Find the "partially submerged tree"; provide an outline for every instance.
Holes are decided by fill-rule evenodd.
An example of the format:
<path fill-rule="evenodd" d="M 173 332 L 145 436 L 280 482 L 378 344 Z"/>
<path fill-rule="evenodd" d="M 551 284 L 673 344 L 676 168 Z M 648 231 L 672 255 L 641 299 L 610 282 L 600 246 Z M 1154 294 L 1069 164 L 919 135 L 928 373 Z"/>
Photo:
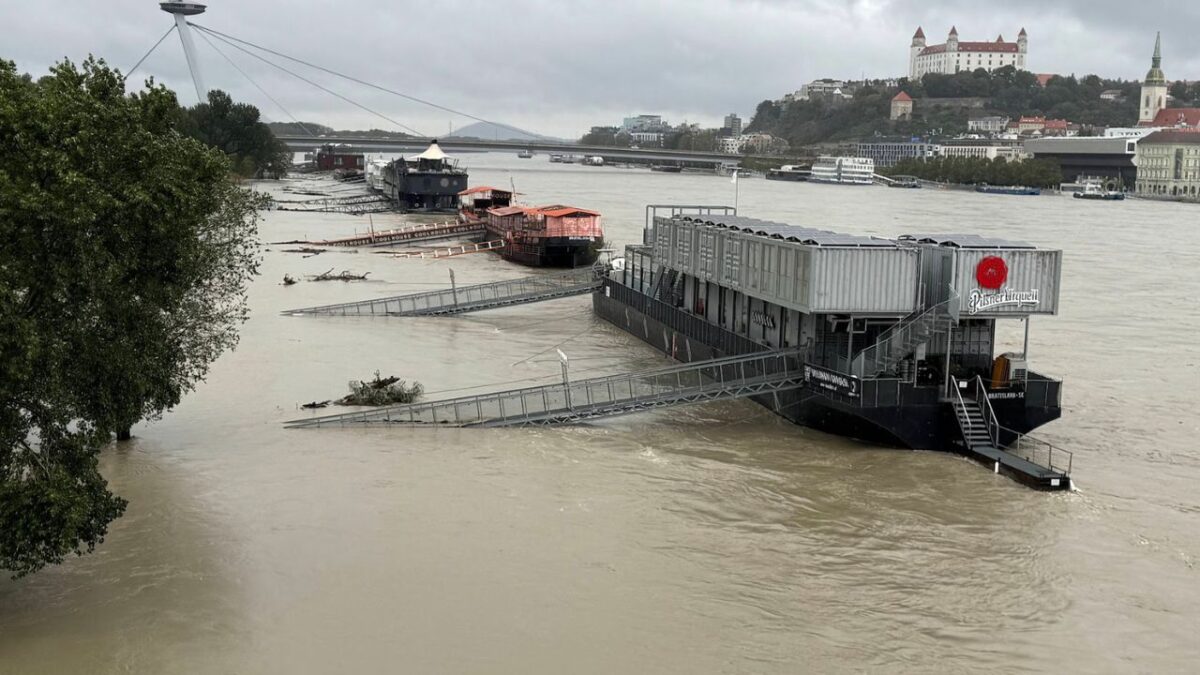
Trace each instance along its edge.
<path fill-rule="evenodd" d="M 0 407 L 0 567 L 22 574 L 94 548 L 126 503 L 111 493 L 98 471 L 97 450 L 115 434 L 124 435 L 135 421 L 156 416 L 173 406 L 204 377 L 212 361 L 237 343 L 237 327 L 246 317 L 245 287 L 257 268 L 256 211 L 263 199 L 232 184 L 226 155 L 176 131 L 178 105 L 172 92 L 151 82 L 143 92 L 126 96 L 122 76 L 91 58 L 79 68 L 65 61 L 36 83 L 17 74 L 13 63 L 0 61 Z"/>

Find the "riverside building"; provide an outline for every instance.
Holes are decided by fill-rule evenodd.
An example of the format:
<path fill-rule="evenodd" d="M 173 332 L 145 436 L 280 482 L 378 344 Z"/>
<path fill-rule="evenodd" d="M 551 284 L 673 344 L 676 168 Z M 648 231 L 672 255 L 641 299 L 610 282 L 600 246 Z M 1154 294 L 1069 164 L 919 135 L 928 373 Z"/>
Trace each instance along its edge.
<path fill-rule="evenodd" d="M 1200 200 L 1200 131 L 1169 129 L 1154 132 L 1137 142 L 1137 173 L 1136 190 L 1139 195 L 1169 197 L 1192 200 Z"/>

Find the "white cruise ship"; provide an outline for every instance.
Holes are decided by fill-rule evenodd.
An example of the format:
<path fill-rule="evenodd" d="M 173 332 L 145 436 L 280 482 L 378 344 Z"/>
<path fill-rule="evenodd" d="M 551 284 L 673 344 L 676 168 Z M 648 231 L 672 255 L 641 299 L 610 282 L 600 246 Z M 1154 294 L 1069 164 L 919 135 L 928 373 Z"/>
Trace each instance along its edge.
<path fill-rule="evenodd" d="M 822 156 L 812 165 L 810 182 L 856 185 L 868 185 L 872 184 L 875 171 L 873 159 L 868 158 Z"/>

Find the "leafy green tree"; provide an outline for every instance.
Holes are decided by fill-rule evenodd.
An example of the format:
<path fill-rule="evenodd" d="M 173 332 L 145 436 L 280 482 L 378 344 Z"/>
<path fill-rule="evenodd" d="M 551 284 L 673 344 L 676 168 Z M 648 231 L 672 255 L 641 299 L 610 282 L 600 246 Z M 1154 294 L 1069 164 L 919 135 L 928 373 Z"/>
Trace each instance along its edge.
<path fill-rule="evenodd" d="M 65 61 L 36 83 L 17 74 L 13 63 L 0 61 L 0 413 L 0 567 L 21 575 L 95 548 L 126 503 L 110 492 L 98 469 L 98 448 L 142 418 L 151 418 L 174 406 L 206 373 L 214 359 L 237 342 L 237 327 L 246 317 L 245 287 L 257 268 L 256 211 L 264 201 L 232 183 L 227 156 L 177 132 L 178 106 L 173 93 L 150 82 L 143 92 L 127 95 L 122 76 L 91 58 L 79 68 Z"/>
<path fill-rule="evenodd" d="M 278 177 L 284 174 L 290 165 L 291 152 L 285 144 L 276 138 L 269 127 L 260 121 L 260 114 L 257 108 L 249 104 L 235 103 L 226 92 L 211 89 L 208 94 L 208 102 L 181 109 L 177 126 L 182 133 L 220 150 L 228 156 L 236 173 L 246 177 Z"/>

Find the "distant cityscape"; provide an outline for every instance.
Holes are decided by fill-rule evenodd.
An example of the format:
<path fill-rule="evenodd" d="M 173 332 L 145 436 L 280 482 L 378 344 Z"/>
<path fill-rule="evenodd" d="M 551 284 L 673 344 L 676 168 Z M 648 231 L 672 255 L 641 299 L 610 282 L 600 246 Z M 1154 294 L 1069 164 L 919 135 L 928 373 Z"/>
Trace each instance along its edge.
<path fill-rule="evenodd" d="M 1156 38 L 1149 71 L 1141 82 L 1102 79 L 1092 74 L 1083 78 L 1030 71 L 1029 35 L 1022 27 L 1016 40 L 961 41 L 956 27 L 951 27 L 943 44 L 928 44 L 923 29 L 918 27 L 909 46 L 907 77 L 868 80 L 816 79 L 774 100 L 762 101 L 748 123 L 737 112 L 726 115 L 720 128 L 703 128 L 686 122 L 674 126 L 658 114 L 639 114 L 624 118 L 619 125 L 593 127 L 581 140 L 582 144 L 713 151 L 736 155 L 810 157 L 820 154 L 838 154 L 869 158 L 882 169 L 913 160 L 968 158 L 1010 162 L 1039 158 L 1055 162 L 1069 183 L 1085 176 L 1112 179 L 1120 188 L 1147 195 L 1200 197 L 1200 81 L 1169 81 L 1164 75 L 1161 38 Z"/>

